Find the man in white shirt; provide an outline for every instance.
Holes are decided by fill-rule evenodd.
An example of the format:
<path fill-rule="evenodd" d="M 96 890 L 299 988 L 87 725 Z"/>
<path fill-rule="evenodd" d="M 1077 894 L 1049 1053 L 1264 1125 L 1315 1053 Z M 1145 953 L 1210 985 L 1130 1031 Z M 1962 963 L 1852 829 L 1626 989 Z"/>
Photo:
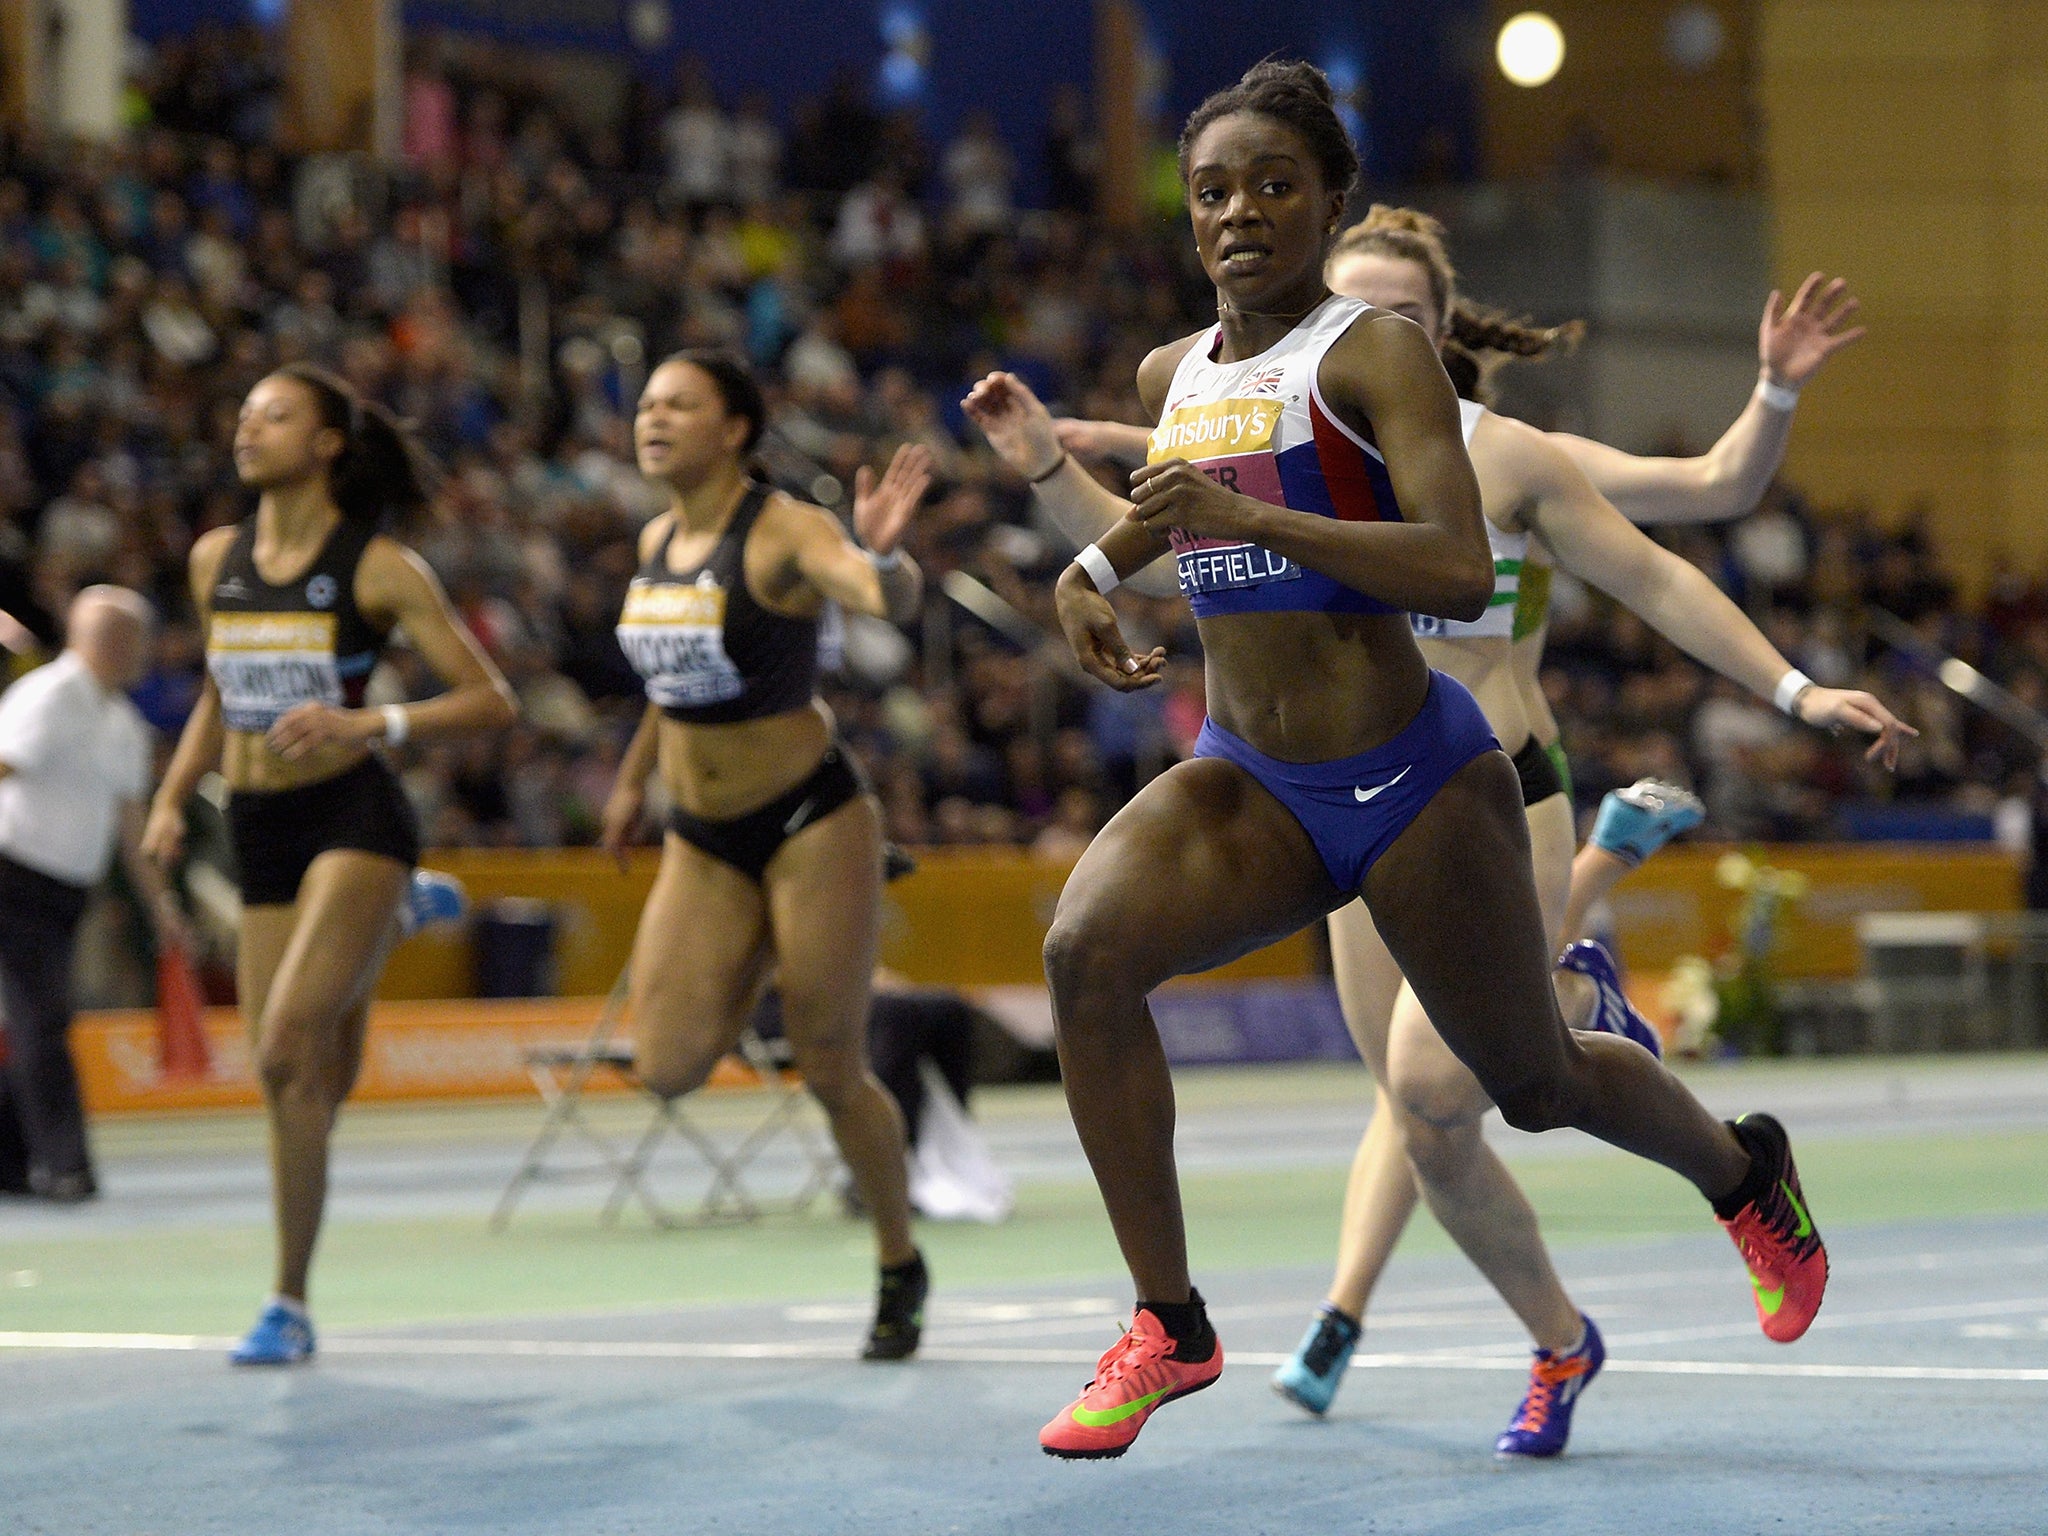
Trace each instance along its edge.
<path fill-rule="evenodd" d="M 67 615 L 67 648 L 55 661 L 24 676 L 0 697 L 0 1015 L 7 1057 L 0 1071 L 0 1190 L 71 1202 L 97 1193 L 86 1142 L 83 1106 L 67 1039 L 71 1016 L 70 971 L 76 927 L 117 846 L 164 939 L 182 939 L 183 925 L 160 873 L 136 852 L 152 768 L 149 729 L 126 695 L 147 667 L 152 615 L 146 600 L 125 588 L 97 585 L 78 594 Z"/>

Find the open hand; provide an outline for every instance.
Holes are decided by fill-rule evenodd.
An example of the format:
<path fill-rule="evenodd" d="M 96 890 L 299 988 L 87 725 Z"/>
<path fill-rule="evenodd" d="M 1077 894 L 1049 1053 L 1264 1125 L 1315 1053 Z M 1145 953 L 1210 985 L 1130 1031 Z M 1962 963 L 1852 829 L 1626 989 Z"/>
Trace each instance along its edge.
<path fill-rule="evenodd" d="M 1880 761 L 1887 770 L 1895 770 L 1902 741 L 1918 736 L 1920 732 L 1896 718 L 1884 704 L 1869 692 L 1823 688 L 1817 685 L 1806 689 L 1797 702 L 1798 718 L 1810 725 L 1838 732 L 1848 728 L 1877 737 L 1866 752 L 1866 760 Z"/>
<path fill-rule="evenodd" d="M 1120 691 L 1131 692 L 1152 686 L 1160 682 L 1166 652 L 1160 647 L 1142 655 L 1133 655 L 1122 635 L 1114 609 L 1078 566 L 1070 566 L 1060 577 L 1055 592 L 1057 613 L 1062 627 L 1079 663 L 1091 676 Z"/>
<path fill-rule="evenodd" d="M 1768 298 L 1759 331 L 1759 358 L 1767 377 L 1795 389 L 1803 387 L 1830 357 L 1861 339 L 1867 333 L 1864 326 L 1848 326 L 1861 307 L 1843 278 L 1830 279 L 1815 271 L 1800 285 L 1789 305 L 1781 305 L 1781 294 L 1775 289 Z"/>
<path fill-rule="evenodd" d="M 343 709 L 315 701 L 296 705 L 272 724 L 267 736 L 267 744 L 274 753 L 288 761 L 299 761 L 323 746 L 338 743 L 365 743 L 382 730 L 381 717 L 369 711 Z"/>
<path fill-rule="evenodd" d="M 1010 372 L 994 371 L 974 385 L 961 404 L 965 415 L 978 426 L 1007 468 L 1028 479 L 1051 469 L 1064 451 L 1051 416 L 1026 383 Z"/>
<path fill-rule="evenodd" d="M 898 448 L 879 483 L 869 466 L 861 465 L 856 472 L 853 517 L 855 530 L 864 548 L 883 556 L 893 552 L 931 484 L 932 454 L 922 444 L 906 444 Z"/>

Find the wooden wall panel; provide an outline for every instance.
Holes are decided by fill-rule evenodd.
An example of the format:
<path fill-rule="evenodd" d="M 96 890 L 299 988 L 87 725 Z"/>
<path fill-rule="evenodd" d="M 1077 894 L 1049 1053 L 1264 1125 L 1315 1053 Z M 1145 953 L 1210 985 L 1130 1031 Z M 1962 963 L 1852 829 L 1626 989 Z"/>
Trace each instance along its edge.
<path fill-rule="evenodd" d="M 2005 173 L 2000 145 L 2006 104 L 1994 93 L 1958 89 L 1953 71 L 1838 64 L 1822 72 L 1766 79 L 1760 95 L 1773 145 L 1770 161 L 1772 187 L 1779 192 L 1857 188 L 1918 190 L 1941 183 L 1958 191 L 1983 189 Z M 1853 135 L 1836 131 L 1846 121 L 1859 125 Z"/>
<path fill-rule="evenodd" d="M 1775 265 L 1782 281 L 1815 266 L 1847 275 L 1864 297 L 1873 338 L 1833 367 L 1802 406 L 1788 467 L 1822 500 L 1862 497 L 1893 517 L 1912 499 L 1926 496 L 1936 509 L 1934 534 L 1968 584 L 1981 580 L 1996 555 L 2010 550 L 2028 567 L 2048 562 L 2048 0 L 1762 0 L 1756 90 L 1765 110 L 1764 156 L 1775 224 Z"/>
<path fill-rule="evenodd" d="M 1987 59 L 1994 45 L 1994 6 L 1989 0 L 1766 0 L 1758 45 L 1768 68 L 1776 72 L 1826 70 L 1845 65 L 1890 64 L 1924 68 L 1955 67 Z"/>
<path fill-rule="evenodd" d="M 1686 74 L 1666 57 L 1663 40 L 1669 6 L 1641 4 L 1639 0 L 1543 0 L 1538 7 L 1556 19 L 1566 38 L 1566 57 L 1557 77 L 1541 88 L 1522 88 L 1506 82 L 1492 62 L 1492 40 L 1510 15 L 1531 8 L 1531 0 L 1491 0 L 1482 69 L 1485 175 L 1502 180 L 1552 174 L 1571 140 L 1591 127 L 1604 143 L 1608 169 L 1625 176 L 1705 178 L 1736 185 L 1752 182 L 1757 166 L 1748 90 L 1751 62 L 1751 6 L 1736 0 L 1718 0 L 1729 41 L 1720 59 L 1702 72 Z"/>

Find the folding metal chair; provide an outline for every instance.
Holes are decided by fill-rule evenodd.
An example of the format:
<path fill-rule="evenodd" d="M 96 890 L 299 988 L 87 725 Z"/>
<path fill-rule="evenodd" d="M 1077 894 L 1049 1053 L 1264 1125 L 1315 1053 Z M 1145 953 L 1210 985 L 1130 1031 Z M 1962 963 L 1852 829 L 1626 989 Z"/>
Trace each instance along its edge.
<path fill-rule="evenodd" d="M 546 1109 L 542 1124 L 490 1216 L 490 1230 L 503 1230 L 528 1187 L 547 1178 L 610 1178 L 611 1186 L 599 1218 L 601 1225 L 615 1224 L 629 1199 L 636 1199 L 656 1226 L 665 1228 L 754 1219 L 771 1207 L 805 1210 L 828 1188 L 840 1164 L 835 1151 L 812 1120 L 808 1101 L 778 1042 L 765 1042 L 750 1026 L 741 1036 L 736 1053 L 756 1075 L 769 1102 L 766 1114 L 735 1144 L 726 1148 L 691 1119 L 684 1099 L 666 1099 L 653 1093 L 638 1076 L 631 1044 L 615 1039 L 625 1016 L 629 978 L 623 970 L 606 1000 L 590 1037 L 580 1045 L 536 1048 L 525 1052 L 525 1064 Z M 711 1175 L 708 1189 L 693 1213 L 677 1213 L 658 1200 L 647 1183 L 651 1164 L 664 1138 L 671 1133 L 695 1150 Z M 587 1116 L 583 1100 L 586 1088 L 600 1071 L 628 1083 L 653 1106 L 649 1121 L 625 1151 Z M 744 1174 L 775 1138 L 786 1133 L 796 1142 L 807 1172 L 797 1193 L 782 1201 L 762 1202 L 748 1190 Z M 597 1166 L 550 1167 L 550 1155 L 565 1135 L 582 1141 L 597 1154 Z"/>

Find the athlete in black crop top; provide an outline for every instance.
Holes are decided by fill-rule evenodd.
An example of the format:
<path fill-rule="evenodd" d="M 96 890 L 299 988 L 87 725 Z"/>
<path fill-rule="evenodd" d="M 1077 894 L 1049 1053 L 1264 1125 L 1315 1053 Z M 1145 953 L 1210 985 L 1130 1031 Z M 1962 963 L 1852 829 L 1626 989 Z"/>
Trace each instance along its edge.
<path fill-rule="evenodd" d="M 882 1275 L 868 1358 L 903 1358 L 916 1348 L 927 1281 L 910 1229 L 903 1126 L 895 1103 L 867 1069 L 865 1034 L 870 978 L 876 957 L 882 872 L 880 808 L 834 743 L 829 717 L 814 695 L 818 619 L 826 603 L 903 623 L 917 610 L 922 579 L 897 545 L 928 484 L 928 453 L 902 448 L 879 481 L 864 467 L 857 476 L 853 522 L 866 548 L 857 547 L 831 515 L 750 481 L 744 465 L 766 418 L 760 394 L 742 365 L 719 353 L 687 353 L 666 361 L 648 378 L 635 423 L 639 468 L 669 494 L 670 510 L 648 525 L 618 631 L 624 651 L 646 680 L 649 702 L 604 814 L 604 844 L 620 856 L 640 821 L 647 775 L 657 764 L 674 811 L 633 953 L 631 984 L 638 1073 L 664 1097 L 693 1091 L 733 1046 L 769 971 L 778 975 L 786 1033 L 805 1084 L 822 1105 L 874 1227 Z"/>
<path fill-rule="evenodd" d="M 418 504 L 426 495 L 409 442 L 390 417 L 317 369 L 290 368 L 259 381 L 242 408 L 233 448 L 239 476 L 260 495 L 255 513 L 240 525 L 206 533 L 191 553 L 192 599 L 207 636 L 208 678 L 151 809 L 144 848 L 164 863 L 176 861 L 185 837 L 184 809 L 202 775 L 218 763 L 230 787 L 229 817 L 244 885 L 237 988 L 252 1035 L 273 1146 L 279 1260 L 274 1297 L 232 1356 L 240 1364 L 285 1364 L 308 1357 L 314 1342 L 305 1309 L 309 1265 L 324 1208 L 329 1132 L 360 1065 L 368 999 L 384 963 L 419 842 L 405 794 L 371 743 L 503 726 L 517 713 L 509 688 L 469 636 L 419 557 L 375 530 L 384 511 Z M 399 625 L 449 690 L 423 704 L 363 708 L 364 689 L 387 636 Z"/>
<path fill-rule="evenodd" d="M 208 659 L 210 676 L 220 696 L 224 723 L 230 731 L 264 733 L 294 706 L 312 700 L 338 707 L 360 708 L 368 679 L 385 646 L 389 631 L 366 618 L 356 598 L 356 573 L 377 530 L 373 524 L 342 519 L 334 524 L 308 567 L 279 584 L 267 580 L 255 565 L 258 519 L 252 516 L 237 526 L 211 585 Z"/>
<path fill-rule="evenodd" d="M 617 633 L 628 660 L 646 681 L 647 696 L 669 719 L 688 724 L 726 724 L 781 714 L 809 707 L 816 689 L 819 618 L 778 612 L 756 600 L 742 574 L 747 541 L 772 493 L 764 486 L 750 483 L 707 559 L 687 570 L 675 565 L 673 552 L 683 530 L 673 519 L 630 585 Z"/>

